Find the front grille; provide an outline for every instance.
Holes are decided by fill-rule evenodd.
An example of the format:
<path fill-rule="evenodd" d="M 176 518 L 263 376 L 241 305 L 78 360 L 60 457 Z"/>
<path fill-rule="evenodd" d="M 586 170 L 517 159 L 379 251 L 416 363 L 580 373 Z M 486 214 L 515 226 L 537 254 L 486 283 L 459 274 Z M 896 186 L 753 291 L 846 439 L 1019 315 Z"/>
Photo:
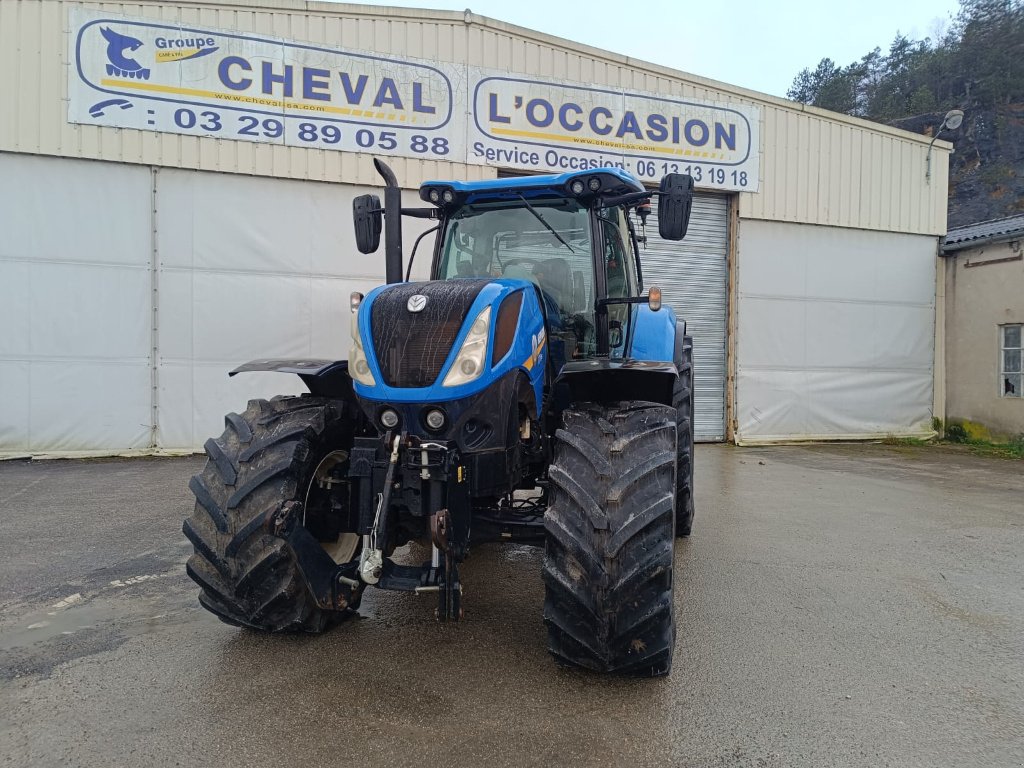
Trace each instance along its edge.
<path fill-rule="evenodd" d="M 428 387 L 436 381 L 469 310 L 479 293 L 489 281 L 485 279 L 453 279 L 444 281 L 394 285 L 381 292 L 372 303 L 371 324 L 374 350 L 386 385 L 407 388 Z M 428 297 L 424 309 L 416 314 L 407 309 L 409 298 L 417 294 Z"/>

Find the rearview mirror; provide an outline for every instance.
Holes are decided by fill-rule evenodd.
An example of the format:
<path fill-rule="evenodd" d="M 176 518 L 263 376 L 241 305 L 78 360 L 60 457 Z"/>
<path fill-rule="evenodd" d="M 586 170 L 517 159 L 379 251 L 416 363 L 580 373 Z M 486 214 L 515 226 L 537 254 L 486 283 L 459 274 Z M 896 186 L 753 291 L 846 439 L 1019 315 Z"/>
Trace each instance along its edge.
<path fill-rule="evenodd" d="M 357 248 L 361 253 L 368 254 L 376 252 L 380 243 L 383 216 L 380 199 L 377 195 L 368 194 L 356 197 L 353 201 L 353 215 Z"/>
<path fill-rule="evenodd" d="M 662 178 L 659 189 L 661 193 L 658 197 L 658 213 L 659 233 L 662 239 L 677 241 L 685 238 L 691 213 L 693 194 L 693 180 L 691 176 L 682 174 L 667 174 Z"/>

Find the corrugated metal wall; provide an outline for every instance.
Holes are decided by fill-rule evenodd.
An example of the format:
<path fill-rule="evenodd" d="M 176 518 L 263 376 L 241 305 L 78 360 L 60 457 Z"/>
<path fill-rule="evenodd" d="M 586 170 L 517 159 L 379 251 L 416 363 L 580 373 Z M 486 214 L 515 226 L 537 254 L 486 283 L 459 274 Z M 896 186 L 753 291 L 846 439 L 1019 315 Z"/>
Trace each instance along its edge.
<path fill-rule="evenodd" d="M 257 3 L 218 3 L 217 8 L 173 3 L 71 3 L 58 0 L 0 0 L 0 66 L 6 74 L 0 81 L 0 96 L 5 104 L 18 104 L 17 110 L 0 109 L 0 150 L 63 156 L 307 180 L 379 185 L 380 181 L 367 155 L 163 133 L 68 124 L 67 119 L 68 7 L 77 6 L 98 9 L 109 13 L 260 33 L 360 49 L 401 50 L 406 45 L 385 18 L 375 21 L 365 18 L 337 12 L 353 6 L 316 4 L 328 10 L 320 14 L 301 11 L 305 3 L 289 3 L 295 11 L 257 11 Z M 483 179 L 494 175 L 489 169 L 456 163 L 395 159 L 388 162 L 406 186 L 414 187 L 427 178 Z M 449 60 L 456 50 L 451 46 L 453 24 L 410 23 L 397 26 L 408 27 L 408 56 Z"/>
<path fill-rule="evenodd" d="M 679 317 L 686 320 L 688 333 L 694 341 L 695 403 L 694 436 L 698 441 L 720 441 L 726 438 L 727 321 L 729 253 L 728 234 L 729 197 L 718 194 L 700 194 L 695 197 L 687 235 L 682 241 L 674 242 L 659 238 L 656 213 L 649 217 L 646 229 L 648 241 L 641 253 L 645 288 L 655 284 L 662 289 L 665 301 L 673 307 Z"/>
<path fill-rule="evenodd" d="M 713 101 L 757 105 L 762 112 L 760 192 L 739 195 L 740 217 L 937 235 L 945 232 L 946 185 L 924 183 L 926 140 L 882 126 L 849 119 L 666 69 L 470 14 L 279 0 L 268 2 L 221 0 L 213 6 L 162 2 L 76 4 L 112 13 L 274 35 L 293 39 L 554 78 Z M 377 183 L 367 156 L 323 150 L 67 124 L 67 8 L 74 4 L 60 0 L 0 0 L 0 100 L 18 108 L 0 110 L 0 150 L 45 154 L 302 179 L 369 184 Z M 394 159 L 395 172 L 409 187 L 429 178 L 483 178 L 495 175 L 492 168 L 455 163 Z M 939 141 L 934 152 L 934 178 L 946 178 L 949 145 Z"/>
<path fill-rule="evenodd" d="M 911 142 L 883 130 L 866 130 L 816 114 L 795 112 L 768 106 L 763 111 L 762 135 L 767 145 L 762 156 L 761 187 L 757 194 L 740 194 L 740 217 L 919 234 L 945 234 L 946 224 L 948 152 L 937 143 L 933 153 L 933 184 L 926 181 L 927 145 Z"/>

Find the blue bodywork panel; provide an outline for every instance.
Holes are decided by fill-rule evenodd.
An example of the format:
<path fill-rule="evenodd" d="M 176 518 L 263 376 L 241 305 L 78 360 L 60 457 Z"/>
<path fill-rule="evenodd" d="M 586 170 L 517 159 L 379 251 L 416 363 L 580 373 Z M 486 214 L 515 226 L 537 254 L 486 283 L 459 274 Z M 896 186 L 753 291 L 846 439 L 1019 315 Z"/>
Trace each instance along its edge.
<path fill-rule="evenodd" d="M 355 393 L 361 397 L 381 402 L 398 403 L 440 403 L 462 399 L 481 392 L 510 371 L 518 369 L 524 372 L 529 379 L 538 404 L 543 402 L 544 375 L 548 353 L 543 311 L 533 283 L 525 279 L 493 279 L 481 290 L 464 318 L 462 327 L 435 382 L 429 387 L 400 388 L 386 385 L 373 345 L 370 316 L 374 300 L 392 286 L 380 286 L 367 294 L 359 309 L 358 326 L 369 367 L 377 384 L 370 387 L 353 381 Z M 447 387 L 442 384 L 469 333 L 473 321 L 489 305 L 492 309 L 484 369 L 479 377 L 469 383 Z M 491 366 L 492 353 L 499 308 L 503 300 L 517 291 L 523 291 L 523 299 L 514 338 L 507 354 Z"/>
<path fill-rule="evenodd" d="M 632 326 L 631 347 L 625 356 L 629 359 L 647 361 L 674 362 L 676 343 L 676 315 L 670 306 L 664 305 L 657 311 L 652 310 L 646 303 L 632 306 L 631 321 Z M 612 350 L 611 357 L 620 358 L 624 356 L 624 344 L 617 350 Z"/>

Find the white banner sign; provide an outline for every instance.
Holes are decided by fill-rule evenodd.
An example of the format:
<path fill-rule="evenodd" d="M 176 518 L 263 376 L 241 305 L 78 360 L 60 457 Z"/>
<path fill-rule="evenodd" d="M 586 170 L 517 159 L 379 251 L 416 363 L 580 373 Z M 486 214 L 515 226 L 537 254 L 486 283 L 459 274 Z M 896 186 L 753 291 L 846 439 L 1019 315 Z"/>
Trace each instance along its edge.
<path fill-rule="evenodd" d="M 644 181 L 655 181 L 668 172 L 690 173 L 700 188 L 757 191 L 759 111 L 754 107 L 692 102 L 655 95 L 526 78 L 469 67 L 351 51 L 261 36 L 112 16 L 71 7 L 69 118 L 71 122 L 316 148 L 451 161 L 539 171 L 567 171 L 609 166 L 623 167 Z"/>
<path fill-rule="evenodd" d="M 104 16 L 72 8 L 71 60 L 78 71 L 69 78 L 69 121 L 298 146 L 437 159 L 463 159 L 465 152 L 465 108 L 455 110 L 456 93 L 465 92 L 458 68 L 288 42 L 277 39 Z"/>
<path fill-rule="evenodd" d="M 758 112 L 754 108 L 682 101 L 654 95 L 512 77 L 494 72 L 471 70 L 472 118 L 469 161 L 521 168 L 568 171 L 616 165 L 644 180 L 657 180 L 667 173 L 688 173 L 699 187 L 756 191 L 758 184 Z"/>

